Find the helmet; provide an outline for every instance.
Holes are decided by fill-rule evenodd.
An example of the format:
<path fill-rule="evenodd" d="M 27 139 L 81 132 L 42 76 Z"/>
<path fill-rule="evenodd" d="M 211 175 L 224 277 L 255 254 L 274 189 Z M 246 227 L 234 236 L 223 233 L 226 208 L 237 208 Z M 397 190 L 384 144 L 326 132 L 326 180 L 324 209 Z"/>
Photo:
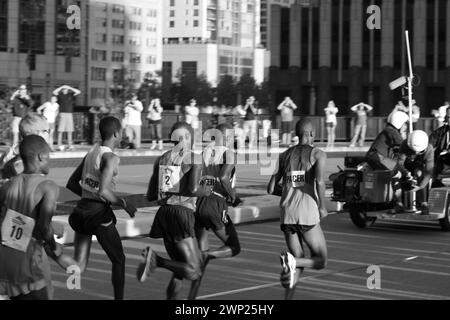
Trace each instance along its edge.
<path fill-rule="evenodd" d="M 409 119 L 408 115 L 404 112 L 400 111 L 395 111 L 392 115 L 390 119 L 389 118 L 389 123 L 397 129 L 399 130 L 408 120 Z"/>
<path fill-rule="evenodd" d="M 421 130 L 417 130 L 412 132 L 408 139 L 408 144 L 409 148 L 413 150 L 414 152 L 419 153 L 425 151 L 428 145 L 429 141 L 428 135 L 423 131 Z"/>

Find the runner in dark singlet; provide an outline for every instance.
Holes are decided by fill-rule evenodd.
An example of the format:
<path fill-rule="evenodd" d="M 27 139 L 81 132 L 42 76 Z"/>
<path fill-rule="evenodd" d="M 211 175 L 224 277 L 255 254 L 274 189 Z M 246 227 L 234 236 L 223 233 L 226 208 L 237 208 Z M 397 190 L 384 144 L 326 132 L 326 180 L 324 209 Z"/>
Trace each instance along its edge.
<path fill-rule="evenodd" d="M 209 260 L 213 259 L 233 257 L 240 253 L 240 244 L 234 224 L 228 215 L 228 201 L 235 207 L 242 201 L 237 196 L 234 188 L 236 156 L 234 150 L 234 137 L 232 125 L 222 124 L 217 126 L 216 137 L 214 142 L 205 148 L 202 155 L 203 165 L 203 170 L 202 174 L 206 181 L 214 186 L 212 194 L 207 197 L 200 197 L 197 202 L 197 210 L 195 214 L 195 229 L 200 248 L 204 257 L 204 261 L 202 265 L 202 276 Z M 210 228 L 222 242 L 223 246 L 215 250 L 209 250 L 208 239 L 208 231 Z M 189 299 L 195 299 L 199 289 L 202 277 L 192 282 Z"/>
<path fill-rule="evenodd" d="M 289 300 L 293 299 L 295 288 L 303 268 L 324 269 L 327 263 L 327 248 L 325 239 L 319 222 L 328 215 L 325 205 L 325 193 L 324 170 L 326 155 L 323 151 L 313 146 L 315 131 L 311 120 L 304 118 L 296 124 L 296 133 L 300 140 L 299 144 L 280 155 L 278 171 L 271 179 L 268 186 L 268 194 L 273 194 L 276 186 L 282 183 L 282 192 L 280 205 L 281 209 L 281 229 L 284 233 L 289 252 L 282 252 L 280 257 L 282 266 L 281 281 L 286 290 L 285 299 Z M 311 257 L 306 259 L 303 243 L 310 249 Z"/>

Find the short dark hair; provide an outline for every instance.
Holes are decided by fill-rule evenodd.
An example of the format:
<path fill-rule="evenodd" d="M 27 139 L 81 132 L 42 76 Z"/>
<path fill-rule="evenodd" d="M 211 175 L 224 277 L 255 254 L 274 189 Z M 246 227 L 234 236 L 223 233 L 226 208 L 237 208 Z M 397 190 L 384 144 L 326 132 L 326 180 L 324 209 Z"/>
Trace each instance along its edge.
<path fill-rule="evenodd" d="M 48 144 L 41 136 L 35 135 L 29 135 L 24 137 L 19 146 L 20 157 L 21 157 L 25 165 L 31 163 L 39 154 L 44 153 L 50 153 L 50 148 Z"/>
<path fill-rule="evenodd" d="M 226 133 L 226 130 L 232 130 L 233 128 L 233 126 L 231 124 L 227 123 L 222 123 L 218 125 L 217 124 L 216 129 L 223 133 Z"/>
<path fill-rule="evenodd" d="M 311 119 L 306 117 L 304 118 L 303 118 L 297 122 L 295 131 L 297 136 L 300 138 L 304 135 L 305 129 L 307 126 L 311 126 L 314 130 L 314 126 Z"/>
<path fill-rule="evenodd" d="M 100 134 L 103 141 L 111 138 L 114 134 L 118 132 L 122 129 L 121 122 L 115 117 L 111 116 L 108 116 L 100 120 L 99 128 Z"/>
<path fill-rule="evenodd" d="M 190 126 L 187 122 L 181 121 L 177 122 L 172 126 L 172 127 L 170 131 L 170 136 L 169 138 L 171 139 L 174 132 L 179 129 L 184 129 L 188 130 L 191 136 L 191 139 L 194 139 L 194 130 L 191 125 Z"/>

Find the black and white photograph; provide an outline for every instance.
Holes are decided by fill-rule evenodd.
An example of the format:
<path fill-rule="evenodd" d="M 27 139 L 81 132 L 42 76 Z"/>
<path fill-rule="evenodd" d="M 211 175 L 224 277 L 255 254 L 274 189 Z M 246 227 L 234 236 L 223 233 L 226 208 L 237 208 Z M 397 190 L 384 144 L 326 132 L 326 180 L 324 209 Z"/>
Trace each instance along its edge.
<path fill-rule="evenodd" d="M 91 307 L 103 300 L 161 301 L 150 305 L 164 315 L 158 319 L 242 318 L 275 319 L 301 308 L 322 309 L 315 301 L 450 300 L 450 0 L 0 0 L 0 301 L 0 306 L 23 300 L 90 301 Z"/>

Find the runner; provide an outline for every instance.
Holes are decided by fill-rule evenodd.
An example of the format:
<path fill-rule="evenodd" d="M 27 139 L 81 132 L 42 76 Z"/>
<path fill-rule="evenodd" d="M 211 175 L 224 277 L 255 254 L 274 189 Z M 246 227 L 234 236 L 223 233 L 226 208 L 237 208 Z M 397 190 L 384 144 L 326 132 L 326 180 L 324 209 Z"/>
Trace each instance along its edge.
<path fill-rule="evenodd" d="M 56 209 L 56 204 L 59 194 L 59 189 L 57 185 L 46 177 L 49 171 L 50 148 L 43 138 L 35 135 L 31 135 L 24 138 L 20 145 L 20 155 L 24 164 L 24 173 L 14 177 L 3 186 L 0 193 L 0 201 L 2 208 L 0 215 L 0 236 L 1 240 L 0 255 L 0 295 L 7 295 L 13 300 L 48 300 L 51 283 L 47 278 L 50 273 L 50 266 L 47 256 L 46 251 L 57 257 L 62 254 L 62 246 L 55 242 L 51 221 Z"/>
<path fill-rule="evenodd" d="M 319 222 L 328 215 L 325 205 L 325 193 L 324 170 L 326 155 L 323 151 L 313 146 L 315 131 L 311 120 L 305 118 L 296 123 L 296 133 L 300 140 L 300 144 L 289 149 L 280 156 L 278 172 L 272 176 L 268 186 L 269 195 L 276 193 L 277 188 L 282 180 L 281 203 L 281 229 L 284 233 L 289 252 L 282 252 L 280 257 L 282 266 L 281 279 L 282 285 L 286 288 L 285 299 L 289 300 L 293 299 L 296 285 L 304 268 L 312 268 L 318 270 L 325 268 L 327 263 L 327 245 Z M 304 242 L 311 252 L 311 258 L 305 258 Z"/>
<path fill-rule="evenodd" d="M 115 189 L 120 159 L 112 150 L 120 144 L 122 128 L 119 120 L 114 117 L 105 117 L 100 121 L 99 128 L 102 141 L 91 149 L 82 162 L 69 179 L 67 188 L 82 197 L 69 218 L 69 224 L 75 232 L 75 259 L 78 263 L 81 273 L 85 271 L 88 262 L 92 240 L 92 235 L 95 235 L 99 243 L 108 256 L 112 263 L 112 282 L 114 289 L 114 299 L 123 301 L 124 295 L 125 271 L 125 257 L 120 237 L 115 225 L 117 221 L 110 205 L 116 205 L 121 207 L 133 218 L 136 211 L 135 207 L 116 195 Z"/>
<path fill-rule="evenodd" d="M 149 272 L 153 272 L 156 267 L 164 268 L 174 272 L 167 289 L 167 300 L 176 300 L 181 289 L 183 279 L 196 280 L 201 276 L 201 268 L 202 258 L 196 238 L 194 228 L 195 220 L 194 213 L 196 209 L 196 197 L 210 195 L 213 187 L 201 180 L 201 165 L 194 163 L 194 154 L 191 150 L 194 142 L 192 138 L 194 134 L 192 127 L 185 122 L 176 122 L 171 131 L 171 139 L 176 145 L 158 159 L 154 165 L 153 175 L 150 180 L 147 195 L 148 201 L 160 200 L 161 206 L 156 215 L 149 236 L 156 239 L 163 238 L 166 250 L 172 260 L 165 259 L 155 254 L 151 248 L 147 247 L 144 251 L 144 262 L 139 264 L 137 271 L 137 278 L 141 283 L 147 279 Z"/>
<path fill-rule="evenodd" d="M 232 131 L 232 126 L 227 124 L 220 124 L 215 128 L 219 131 L 213 143 L 206 147 L 202 155 L 203 163 L 203 175 L 214 187 L 212 194 L 207 197 L 200 197 L 197 201 L 197 210 L 195 214 L 195 231 L 204 260 L 202 266 L 202 276 L 193 282 L 189 296 L 189 300 L 196 298 L 204 271 L 209 260 L 232 257 L 240 253 L 240 245 L 237 233 L 234 225 L 228 214 L 228 200 L 235 208 L 241 201 L 234 190 L 236 156 L 234 152 L 234 134 L 227 134 L 227 130 Z M 210 228 L 224 245 L 216 250 L 209 251 L 208 238 L 208 231 Z"/>

